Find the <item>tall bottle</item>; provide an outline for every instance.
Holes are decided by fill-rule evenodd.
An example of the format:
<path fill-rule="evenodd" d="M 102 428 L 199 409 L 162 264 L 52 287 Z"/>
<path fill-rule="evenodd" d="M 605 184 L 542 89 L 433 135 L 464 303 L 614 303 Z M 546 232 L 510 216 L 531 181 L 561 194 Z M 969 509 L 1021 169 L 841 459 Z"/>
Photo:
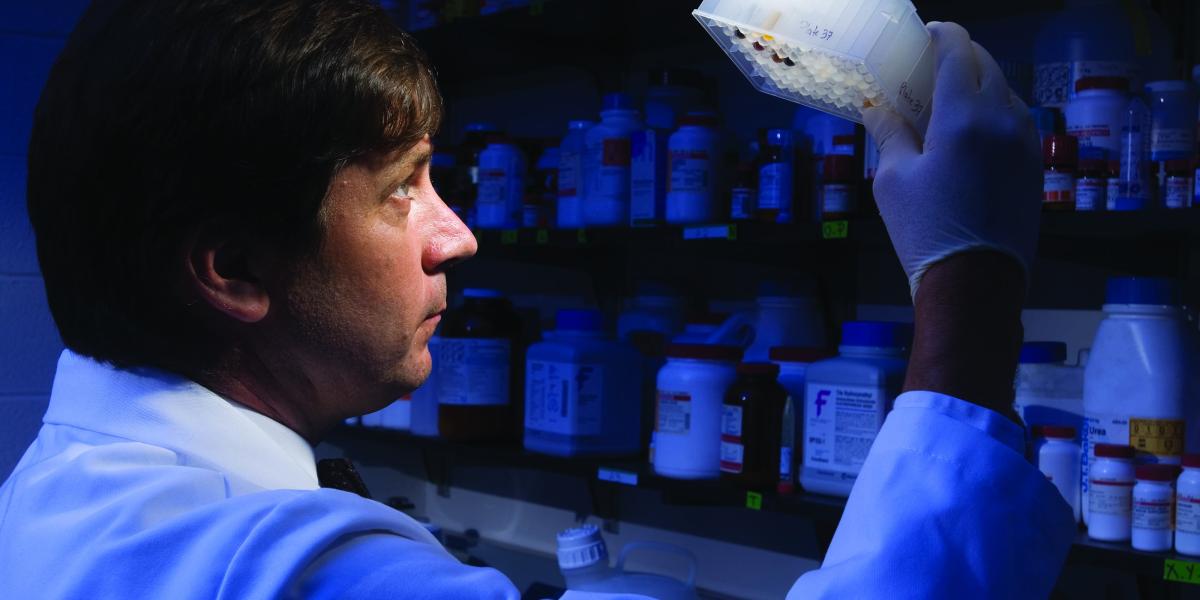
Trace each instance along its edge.
<path fill-rule="evenodd" d="M 791 223 L 793 218 L 793 201 L 795 180 L 794 147 L 794 138 L 792 130 L 778 129 L 767 131 L 765 143 L 762 144 L 759 163 L 758 210 L 759 219 L 766 222 Z"/>
<path fill-rule="evenodd" d="M 584 204 L 584 221 L 589 226 L 609 227 L 627 225 L 629 221 L 631 182 L 631 134 L 642 127 L 637 110 L 630 96 L 623 94 L 610 94 L 605 96 L 600 124 L 588 130 L 585 136 L 585 178 L 589 184 Z"/>
<path fill-rule="evenodd" d="M 583 205 L 587 184 L 584 177 L 585 141 L 586 132 L 596 124 L 591 121 L 583 120 L 572 120 L 568 126 L 568 132 L 561 142 L 558 181 L 558 192 L 556 218 L 556 227 L 561 228 L 577 228 L 584 227 Z"/>
<path fill-rule="evenodd" d="M 1122 129 L 1120 161 L 1121 165 L 1118 195 L 1114 202 L 1114 210 L 1121 211 L 1143 210 L 1149 207 L 1152 194 L 1150 159 L 1150 112 L 1141 97 L 1135 97 L 1130 102 L 1126 111 L 1125 123 Z"/>

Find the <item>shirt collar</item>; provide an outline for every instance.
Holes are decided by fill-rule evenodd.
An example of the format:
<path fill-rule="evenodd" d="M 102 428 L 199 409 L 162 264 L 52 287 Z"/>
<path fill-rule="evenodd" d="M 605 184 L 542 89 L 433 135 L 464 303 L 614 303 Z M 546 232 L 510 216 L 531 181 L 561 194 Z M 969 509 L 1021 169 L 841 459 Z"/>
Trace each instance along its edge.
<path fill-rule="evenodd" d="M 260 489 L 318 489 L 313 451 L 304 439 L 283 425 L 248 408 L 227 400 L 195 382 L 161 370 L 146 368 L 123 370 L 84 357 L 67 350 L 60 357 L 44 422 L 49 425 L 71 426 L 175 451 L 182 464 L 214 469 L 227 476 L 235 493 L 246 493 Z"/>

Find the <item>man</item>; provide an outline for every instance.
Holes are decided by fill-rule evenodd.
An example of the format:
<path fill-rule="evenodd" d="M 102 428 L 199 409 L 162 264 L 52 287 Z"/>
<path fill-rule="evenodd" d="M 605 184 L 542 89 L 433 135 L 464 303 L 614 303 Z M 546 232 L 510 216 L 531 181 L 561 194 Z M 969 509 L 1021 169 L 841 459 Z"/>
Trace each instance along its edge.
<path fill-rule="evenodd" d="M 119 0 L 92 5 L 53 70 L 36 113 L 29 162 L 28 204 L 51 308 L 65 345 L 42 431 L 0 492 L 0 598 L 518 598 L 518 592 L 499 572 L 460 565 L 405 515 L 350 493 L 318 488 L 310 445 L 346 417 L 374 411 L 419 385 L 430 370 L 427 342 L 445 305 L 445 269 L 476 252 L 475 240 L 437 195 L 429 178 L 429 137 L 437 128 L 442 106 L 430 68 L 416 46 L 367 0 L 205 0 L 185 3 Z M 823 567 L 798 579 L 790 597 L 1033 597 L 1047 595 L 1069 548 L 1074 523 L 1056 491 L 1023 458 L 1009 391 L 1021 338 L 1019 315 L 1037 231 L 1040 166 L 1027 111 L 1011 94 L 995 62 L 956 25 L 933 25 L 939 71 L 932 122 L 923 142 L 896 114 L 873 109 L 866 120 L 883 150 L 875 193 L 913 290 L 918 321 L 908 381 L 859 478 Z"/>

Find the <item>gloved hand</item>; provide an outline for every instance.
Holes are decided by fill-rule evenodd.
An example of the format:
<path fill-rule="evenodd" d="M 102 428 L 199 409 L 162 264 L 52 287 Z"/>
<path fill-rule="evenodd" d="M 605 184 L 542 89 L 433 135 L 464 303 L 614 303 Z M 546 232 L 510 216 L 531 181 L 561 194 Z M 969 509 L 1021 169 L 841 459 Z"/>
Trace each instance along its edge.
<path fill-rule="evenodd" d="M 1011 91 L 999 66 L 987 51 L 972 41 L 962 27 L 949 23 L 929 23 L 936 54 L 936 76 L 931 118 L 924 142 L 901 116 L 883 107 L 864 111 L 864 123 L 881 150 L 874 186 L 875 197 L 894 246 L 908 277 L 914 301 L 923 275 L 930 266 L 953 255 L 974 250 L 994 250 L 1013 256 L 1025 270 L 1027 287 L 1030 269 L 1035 254 L 1041 209 L 1043 170 L 1037 134 L 1027 107 Z"/>

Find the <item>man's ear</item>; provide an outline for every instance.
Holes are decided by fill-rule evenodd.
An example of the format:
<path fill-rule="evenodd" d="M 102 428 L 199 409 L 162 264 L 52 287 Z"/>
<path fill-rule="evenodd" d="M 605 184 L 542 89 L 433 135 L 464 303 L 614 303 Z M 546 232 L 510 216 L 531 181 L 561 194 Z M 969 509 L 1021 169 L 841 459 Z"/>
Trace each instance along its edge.
<path fill-rule="evenodd" d="M 254 249 L 245 236 L 218 223 L 211 222 L 199 226 L 188 239 L 183 250 L 186 263 L 185 282 L 191 293 L 209 305 L 216 311 L 241 322 L 252 323 L 260 321 L 268 314 L 270 298 L 260 274 L 254 272 L 253 265 L 257 263 L 252 255 Z"/>

